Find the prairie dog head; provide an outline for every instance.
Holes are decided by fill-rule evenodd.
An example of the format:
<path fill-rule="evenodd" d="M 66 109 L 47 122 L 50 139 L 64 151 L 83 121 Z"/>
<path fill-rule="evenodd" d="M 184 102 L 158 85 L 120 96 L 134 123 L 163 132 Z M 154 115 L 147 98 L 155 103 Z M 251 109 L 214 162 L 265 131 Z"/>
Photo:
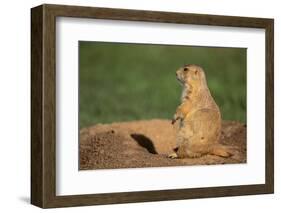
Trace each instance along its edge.
<path fill-rule="evenodd" d="M 206 84 L 205 74 L 203 69 L 200 66 L 192 64 L 188 64 L 180 68 L 176 71 L 176 76 L 182 85 L 189 87 L 205 86 Z"/>

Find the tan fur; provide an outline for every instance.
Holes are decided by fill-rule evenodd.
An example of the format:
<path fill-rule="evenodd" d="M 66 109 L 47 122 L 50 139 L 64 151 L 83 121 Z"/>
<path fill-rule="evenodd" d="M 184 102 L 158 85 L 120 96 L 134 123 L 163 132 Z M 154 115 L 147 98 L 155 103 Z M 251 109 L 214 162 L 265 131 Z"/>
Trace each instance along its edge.
<path fill-rule="evenodd" d="M 172 124 L 177 123 L 177 147 L 175 152 L 168 156 L 172 158 L 183 158 L 188 157 L 192 158 L 199 157 L 206 154 L 211 154 L 223 157 L 228 157 L 231 155 L 223 145 L 219 144 L 219 140 L 221 132 L 221 116 L 219 108 L 212 97 L 208 88 L 204 71 L 200 66 L 190 64 L 183 67 L 176 71 L 177 78 L 183 86 L 183 89 L 181 99 L 181 103 L 177 109 L 173 119 Z"/>

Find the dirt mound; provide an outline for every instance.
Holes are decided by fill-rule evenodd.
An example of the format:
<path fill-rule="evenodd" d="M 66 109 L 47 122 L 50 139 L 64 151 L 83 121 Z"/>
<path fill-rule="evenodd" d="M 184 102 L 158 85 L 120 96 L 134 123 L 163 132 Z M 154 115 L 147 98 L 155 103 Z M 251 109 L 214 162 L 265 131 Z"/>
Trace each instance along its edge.
<path fill-rule="evenodd" d="M 167 158 L 167 154 L 172 152 L 175 147 L 176 136 L 175 131 L 169 120 L 163 120 L 156 119 L 152 120 L 138 121 L 107 124 L 100 124 L 87 128 L 81 129 L 80 134 L 80 145 L 79 150 L 80 166 L 80 170 L 95 169 L 132 168 L 149 167 L 178 166 L 187 165 L 205 165 L 214 164 L 237 163 L 246 163 L 246 125 L 237 122 L 229 121 L 224 121 L 222 127 L 221 143 L 230 146 L 233 156 L 229 158 L 224 158 L 211 155 L 206 155 L 199 158 L 189 159 L 171 159 Z"/>

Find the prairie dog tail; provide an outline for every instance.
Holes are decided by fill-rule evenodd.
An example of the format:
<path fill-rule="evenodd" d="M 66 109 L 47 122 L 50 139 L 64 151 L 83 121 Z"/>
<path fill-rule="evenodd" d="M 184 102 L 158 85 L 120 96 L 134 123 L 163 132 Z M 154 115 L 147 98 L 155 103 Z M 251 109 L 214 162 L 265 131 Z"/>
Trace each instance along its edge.
<path fill-rule="evenodd" d="M 219 144 L 214 145 L 211 149 L 210 152 L 210 154 L 212 154 L 218 156 L 227 158 L 228 157 L 232 156 L 233 155 L 229 152 L 227 147 Z"/>

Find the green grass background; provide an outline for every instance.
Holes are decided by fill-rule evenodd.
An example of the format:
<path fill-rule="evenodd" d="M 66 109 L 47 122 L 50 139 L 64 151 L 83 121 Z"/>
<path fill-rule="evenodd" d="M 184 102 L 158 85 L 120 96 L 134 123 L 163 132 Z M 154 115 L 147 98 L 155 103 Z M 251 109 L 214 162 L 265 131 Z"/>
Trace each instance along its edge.
<path fill-rule="evenodd" d="M 145 119 L 160 118 L 171 119 L 176 109 L 180 102 L 181 88 L 175 77 L 175 70 L 187 63 L 197 64 L 203 67 L 206 73 L 208 85 L 215 100 L 219 106 L 224 120 L 236 120 L 246 123 L 246 48 L 220 48 L 198 47 L 181 46 L 134 44 L 91 42 L 79 41 L 79 112 L 80 128 L 99 123 L 110 123 L 120 121 L 125 121 Z"/>

